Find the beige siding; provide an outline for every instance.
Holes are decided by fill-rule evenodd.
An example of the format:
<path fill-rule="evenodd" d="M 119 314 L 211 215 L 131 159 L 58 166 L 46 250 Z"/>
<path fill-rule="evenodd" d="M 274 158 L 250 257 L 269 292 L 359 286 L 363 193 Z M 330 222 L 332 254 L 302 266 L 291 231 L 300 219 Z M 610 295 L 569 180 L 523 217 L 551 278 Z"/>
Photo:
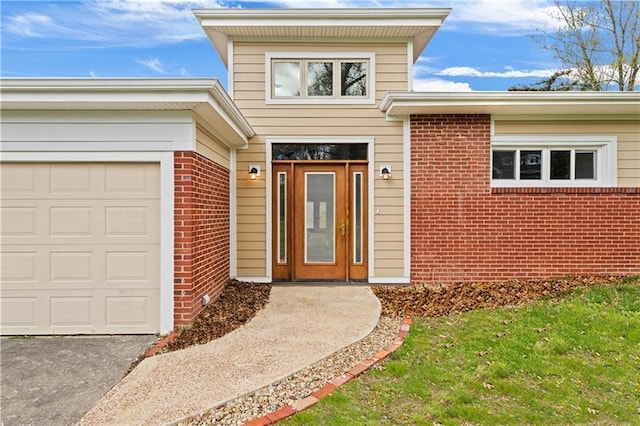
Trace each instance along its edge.
<path fill-rule="evenodd" d="M 495 122 L 495 135 L 583 135 L 616 136 L 618 141 L 618 187 L 640 187 L 640 120 L 603 120 L 583 121 L 579 120 L 567 121 L 520 121 L 503 120 Z"/>
<path fill-rule="evenodd" d="M 230 169 L 230 159 L 229 148 L 224 145 L 208 132 L 200 126 L 196 126 L 196 152 L 227 169 Z"/>
<path fill-rule="evenodd" d="M 238 277 L 266 276 L 266 258 L 264 249 L 266 242 L 265 214 L 267 206 L 264 173 L 258 181 L 248 181 L 247 176 L 248 164 L 260 164 L 264 171 L 268 168 L 265 162 L 265 137 L 274 136 L 326 137 L 341 136 L 373 137 L 375 141 L 375 156 L 373 169 L 375 173 L 374 205 L 368 208 L 381 210 L 375 216 L 374 253 L 375 277 L 400 277 L 404 275 L 403 264 L 403 189 L 402 122 L 387 122 L 384 115 L 378 108 L 379 102 L 386 92 L 407 90 L 407 60 L 406 45 L 401 43 L 316 43 L 312 45 L 299 43 L 279 43 L 236 42 L 234 46 L 234 100 L 258 135 L 252 139 L 247 150 L 238 150 L 237 155 L 237 259 Z M 265 52 L 375 52 L 376 103 L 363 105 L 265 105 Z M 382 164 L 392 165 L 394 178 L 389 181 L 382 181 L 376 174 Z"/>

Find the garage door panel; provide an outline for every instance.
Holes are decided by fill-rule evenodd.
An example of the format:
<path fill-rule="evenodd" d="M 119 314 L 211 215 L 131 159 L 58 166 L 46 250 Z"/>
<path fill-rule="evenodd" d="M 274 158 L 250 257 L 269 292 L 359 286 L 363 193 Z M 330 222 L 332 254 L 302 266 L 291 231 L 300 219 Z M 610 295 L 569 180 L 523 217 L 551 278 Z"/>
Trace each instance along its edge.
<path fill-rule="evenodd" d="M 79 163 L 71 167 L 65 163 L 49 165 L 49 188 L 51 195 L 71 195 L 75 196 L 82 195 L 92 195 L 98 191 L 97 183 L 101 178 L 94 179 L 94 174 L 98 173 L 100 168 L 90 163 L 86 164 Z"/>
<path fill-rule="evenodd" d="M 111 203 L 105 207 L 104 213 L 105 219 L 105 226 L 104 233 L 111 241 L 118 237 L 125 238 L 129 240 L 143 237 L 145 242 L 151 239 L 157 242 L 159 237 L 155 231 L 159 226 L 159 209 L 156 203 L 139 204 L 135 205 L 120 203 Z"/>
<path fill-rule="evenodd" d="M 37 283 L 38 257 L 38 253 L 34 250 L 30 250 L 26 245 L 22 250 L 0 253 L 0 264 L 2 267 L 0 270 L 0 278 L 4 290 L 6 284 L 13 282 L 26 283 Z"/>
<path fill-rule="evenodd" d="M 50 206 L 49 211 L 50 237 L 65 237 L 88 236 L 92 236 L 92 206 L 70 206 Z"/>
<path fill-rule="evenodd" d="M 38 296 L 19 296 L 13 297 L 4 295 L 8 292 L 3 290 L 3 294 L 0 298 L 0 317 L 3 329 L 6 330 L 17 329 L 21 335 L 37 329 L 38 313 Z"/>
<path fill-rule="evenodd" d="M 85 296 L 73 296 L 65 294 L 64 296 L 53 296 L 49 298 L 50 310 L 50 325 L 53 327 L 70 327 L 92 329 L 94 311 L 93 304 L 95 298 L 89 295 Z"/>
<path fill-rule="evenodd" d="M 160 172 L 159 168 L 141 168 L 131 164 L 119 163 L 115 163 L 105 165 L 105 178 L 104 193 L 109 196 L 115 196 L 119 198 L 133 198 L 141 196 L 147 198 L 158 198 L 160 189 L 157 183 L 160 178 Z"/>
<path fill-rule="evenodd" d="M 2 232 L 2 246 L 0 262 L 2 320 L 0 330 L 2 334 L 147 333 L 159 331 L 160 250 L 159 164 L 35 163 L 3 163 L 1 187 L 10 190 L 1 194 Z M 14 179 L 27 179 L 17 184 Z"/>
<path fill-rule="evenodd" d="M 3 163 L 0 169 L 0 190 L 4 194 L 11 195 L 12 197 L 27 196 L 33 197 L 36 190 L 38 167 L 24 167 L 18 163 Z"/>
<path fill-rule="evenodd" d="M 105 300 L 106 322 L 106 327 L 120 327 L 129 325 L 136 326 L 144 326 L 149 315 L 151 308 L 150 303 L 152 302 L 147 295 L 141 295 L 139 296 L 130 296 L 126 297 L 118 296 L 107 296 Z"/>
<path fill-rule="evenodd" d="M 0 208 L 0 235 L 3 237 L 15 237 L 36 236 L 36 206 L 12 206 L 2 205 Z"/>
<path fill-rule="evenodd" d="M 51 251 L 49 254 L 49 281 L 55 286 L 56 283 L 71 283 L 74 285 L 83 285 L 92 286 L 94 282 L 99 280 L 100 277 L 95 275 L 98 269 L 95 263 L 94 255 L 94 251 L 75 251 Z"/>

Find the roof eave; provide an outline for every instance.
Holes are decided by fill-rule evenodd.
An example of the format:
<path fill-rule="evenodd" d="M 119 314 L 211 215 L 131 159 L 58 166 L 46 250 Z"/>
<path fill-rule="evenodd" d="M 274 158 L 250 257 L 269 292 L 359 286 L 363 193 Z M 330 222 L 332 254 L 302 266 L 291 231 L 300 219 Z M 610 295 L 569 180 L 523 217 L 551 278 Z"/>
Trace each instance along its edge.
<path fill-rule="evenodd" d="M 390 92 L 385 95 L 380 105 L 380 109 L 390 117 L 398 117 L 419 114 L 471 114 L 514 115 L 603 115 L 640 114 L 640 94 L 627 92 L 486 92 L 450 93 Z"/>
<path fill-rule="evenodd" d="M 94 111 L 109 110 L 150 111 L 193 111 L 223 128 L 228 140 L 227 144 L 232 147 L 245 146 L 255 132 L 221 85 L 217 79 L 153 79 L 119 78 L 97 79 L 54 78 L 50 79 L 0 79 L 1 110 L 39 110 Z"/>
<path fill-rule="evenodd" d="M 409 26 L 424 27 L 424 31 L 412 37 L 414 45 L 414 62 L 418 58 L 421 52 L 450 13 L 451 8 L 364 8 L 352 9 L 343 8 L 339 9 L 197 9 L 193 12 L 225 64 L 228 65 L 228 44 L 234 35 L 227 29 L 235 26 L 260 27 L 274 31 L 276 28 L 289 27 L 307 28 L 312 27 L 336 28 L 343 27 L 363 27 L 367 26 L 381 28 L 396 26 L 402 27 Z M 267 34 L 261 34 L 260 39 L 267 37 L 278 38 L 275 33 L 271 36 Z"/>

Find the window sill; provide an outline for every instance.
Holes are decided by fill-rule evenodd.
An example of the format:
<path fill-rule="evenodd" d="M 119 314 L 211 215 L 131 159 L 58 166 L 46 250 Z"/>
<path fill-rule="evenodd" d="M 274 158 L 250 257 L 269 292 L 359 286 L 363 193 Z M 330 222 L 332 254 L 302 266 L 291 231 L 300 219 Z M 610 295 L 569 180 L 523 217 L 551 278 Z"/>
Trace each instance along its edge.
<path fill-rule="evenodd" d="M 495 187 L 491 189 L 491 194 L 640 194 L 640 187 L 610 187 L 606 188 L 600 187 Z"/>
<path fill-rule="evenodd" d="M 336 106 L 345 105 L 375 105 L 376 100 L 372 98 L 355 98 L 351 99 L 345 98 L 332 98 L 322 99 L 302 98 L 288 99 L 271 97 L 265 99 L 265 104 L 268 105 L 338 105 Z"/>

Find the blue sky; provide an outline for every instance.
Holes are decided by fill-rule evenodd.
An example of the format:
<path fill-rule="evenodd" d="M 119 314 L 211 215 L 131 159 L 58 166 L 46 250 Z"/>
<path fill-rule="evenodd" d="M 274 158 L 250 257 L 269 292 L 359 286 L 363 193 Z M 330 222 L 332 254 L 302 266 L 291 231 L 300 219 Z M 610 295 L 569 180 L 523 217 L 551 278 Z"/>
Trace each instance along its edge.
<path fill-rule="evenodd" d="M 414 90 L 432 91 L 505 90 L 512 85 L 538 81 L 552 74 L 558 67 L 552 56 L 537 45 L 531 37 L 539 26 L 553 25 L 548 16 L 550 2 L 545 0 L 435 0 L 431 1 L 391 0 L 276 0 L 272 1 L 176 0 L 161 1 L 157 0 L 17 1 L 1 0 L 1 25 L 0 73 L 4 77 L 216 77 L 226 85 L 226 70 L 190 10 L 194 8 L 240 7 L 244 8 L 323 7 L 453 7 L 452 12 L 422 54 L 416 65 L 414 76 Z"/>

